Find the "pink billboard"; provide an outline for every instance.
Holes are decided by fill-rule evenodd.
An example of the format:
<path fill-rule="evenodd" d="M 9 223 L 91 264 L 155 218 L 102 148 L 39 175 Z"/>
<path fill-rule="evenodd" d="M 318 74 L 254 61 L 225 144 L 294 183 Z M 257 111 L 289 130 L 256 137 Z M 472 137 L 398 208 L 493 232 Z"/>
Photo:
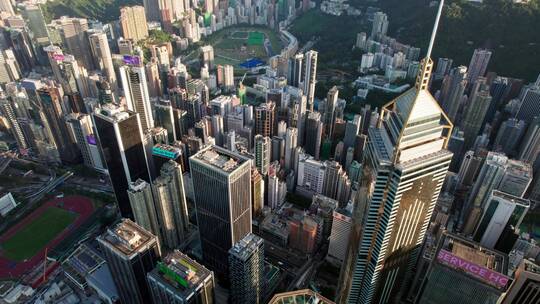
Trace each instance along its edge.
<path fill-rule="evenodd" d="M 52 56 L 54 60 L 61 61 L 63 61 L 65 57 L 64 56 L 63 54 L 53 54 L 53 56 Z"/>
<path fill-rule="evenodd" d="M 494 271 L 461 258 L 445 250 L 441 249 L 438 254 L 437 258 L 439 262 L 448 266 L 461 270 L 486 282 L 491 285 L 496 287 L 500 289 L 506 287 L 510 278 L 498 272 Z"/>

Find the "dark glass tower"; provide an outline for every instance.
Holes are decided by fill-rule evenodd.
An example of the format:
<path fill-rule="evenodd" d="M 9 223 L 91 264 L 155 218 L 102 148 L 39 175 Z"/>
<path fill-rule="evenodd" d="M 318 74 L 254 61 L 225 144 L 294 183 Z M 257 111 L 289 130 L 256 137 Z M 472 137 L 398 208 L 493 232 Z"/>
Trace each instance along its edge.
<path fill-rule="evenodd" d="M 123 219 L 96 239 L 98 241 L 107 261 L 120 298 L 122 303 L 138 304 L 141 303 L 151 303 L 151 297 L 146 280 L 146 274 L 154 269 L 161 255 L 158 238 L 129 219 Z"/>
<path fill-rule="evenodd" d="M 198 224 L 204 260 L 220 277 L 227 278 L 228 270 L 226 258 L 231 247 L 245 236 L 251 232 L 251 190 L 249 186 L 251 177 L 251 163 L 248 159 L 230 151 L 216 146 L 212 146 L 199 151 L 189 159 L 193 184 L 195 190 L 195 200 Z"/>
<path fill-rule="evenodd" d="M 143 136 L 139 116 L 136 112 L 125 111 L 121 108 L 112 104 L 108 104 L 97 110 L 92 115 L 98 138 L 107 167 L 113 188 L 119 207 L 122 216 L 133 219 L 133 214 L 128 197 L 127 192 L 130 183 L 140 179 L 151 182 L 143 140 Z"/>

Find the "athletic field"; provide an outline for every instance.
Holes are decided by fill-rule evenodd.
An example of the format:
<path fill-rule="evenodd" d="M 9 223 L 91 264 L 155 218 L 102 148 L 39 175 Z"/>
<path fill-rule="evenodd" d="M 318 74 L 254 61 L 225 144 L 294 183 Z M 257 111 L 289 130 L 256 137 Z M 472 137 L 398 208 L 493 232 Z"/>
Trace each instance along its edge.
<path fill-rule="evenodd" d="M 283 44 L 279 37 L 278 33 L 268 28 L 261 27 L 239 26 L 222 29 L 208 37 L 206 43 L 214 47 L 215 61 L 216 64 L 229 64 L 234 66 L 236 74 L 242 75 L 246 68 L 240 64 L 250 59 L 255 58 L 259 59 L 264 63 L 272 56 L 277 54 L 281 51 Z"/>
<path fill-rule="evenodd" d="M 54 207 L 50 207 L 42 213 L 39 217 L 23 228 L 2 244 L 3 256 L 14 261 L 23 261 L 33 256 L 77 218 L 78 214 L 70 212 L 60 208 Z"/>
<path fill-rule="evenodd" d="M 0 280 L 6 278 L 16 278 L 21 276 L 33 269 L 37 265 L 44 261 L 46 249 L 50 252 L 67 237 L 73 234 L 81 225 L 87 221 L 94 211 L 94 208 L 91 200 L 85 197 L 79 196 L 69 196 L 62 198 L 58 198 L 46 202 L 38 208 L 18 222 L 0 236 Z"/>

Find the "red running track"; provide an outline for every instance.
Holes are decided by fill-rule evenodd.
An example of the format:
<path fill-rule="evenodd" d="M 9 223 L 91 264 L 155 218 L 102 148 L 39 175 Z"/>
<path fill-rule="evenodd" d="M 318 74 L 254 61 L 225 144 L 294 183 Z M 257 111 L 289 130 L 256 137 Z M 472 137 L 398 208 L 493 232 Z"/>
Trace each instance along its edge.
<path fill-rule="evenodd" d="M 79 196 L 68 196 L 63 198 L 59 198 L 46 202 L 0 236 L 0 244 L 13 236 L 22 228 L 40 216 L 46 210 L 51 207 L 60 207 L 56 205 L 61 202 L 64 205 L 60 208 L 77 213 L 78 217 L 67 227 L 31 258 L 21 262 L 12 261 L 2 256 L 1 247 L 0 250 L 0 279 L 13 278 L 17 278 L 26 273 L 44 260 L 45 252 L 45 248 L 52 249 L 79 227 L 91 216 L 94 210 L 91 200 L 85 197 Z"/>

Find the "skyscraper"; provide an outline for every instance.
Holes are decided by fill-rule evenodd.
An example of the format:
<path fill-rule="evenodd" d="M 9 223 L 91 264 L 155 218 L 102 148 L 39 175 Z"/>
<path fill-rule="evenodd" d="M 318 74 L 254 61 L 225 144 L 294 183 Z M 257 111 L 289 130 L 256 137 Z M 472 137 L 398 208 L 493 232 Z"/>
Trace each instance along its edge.
<path fill-rule="evenodd" d="M 113 64 L 112 59 L 111 52 L 106 34 L 102 32 L 93 32 L 89 37 L 90 45 L 95 63 L 96 68 L 98 68 L 104 72 L 108 82 L 114 92 L 117 90 L 117 82 L 116 75 Z"/>
<path fill-rule="evenodd" d="M 162 96 L 162 85 L 159 73 L 158 62 L 157 58 L 153 57 L 149 61 L 145 66 L 149 96 L 154 98 Z"/>
<path fill-rule="evenodd" d="M 194 189 L 199 189 L 203 191 L 195 191 L 195 203 L 203 256 L 208 265 L 224 278 L 228 277 L 228 265 L 222 261 L 231 247 L 245 236 L 251 232 L 251 191 L 250 187 L 251 167 L 251 162 L 246 158 L 228 150 L 215 146 L 211 146 L 201 150 L 194 155 L 190 157 L 190 167 Z M 207 192 L 203 189 L 213 189 Z"/>
<path fill-rule="evenodd" d="M 325 132 L 324 130 L 325 137 L 331 139 L 333 134 L 334 126 L 336 115 L 335 110 L 336 112 L 337 101 L 339 92 L 336 86 L 333 86 L 328 92 L 326 100 L 324 115 L 324 124 Z"/>
<path fill-rule="evenodd" d="M 350 205 L 346 208 L 341 208 L 332 212 L 333 219 L 331 225 L 331 231 L 329 239 L 328 253 L 325 259 L 335 266 L 340 267 L 343 262 L 344 262 L 346 254 L 351 231 L 353 226 L 352 219 L 352 205 Z"/>
<path fill-rule="evenodd" d="M 263 103 L 255 108 L 255 134 L 261 135 L 267 137 L 272 137 L 274 134 L 275 117 L 276 113 L 276 108 L 275 103 L 271 102 L 266 102 L 268 103 Z"/>
<path fill-rule="evenodd" d="M 230 249 L 228 258 L 230 271 L 229 275 L 231 287 L 230 288 L 230 299 L 231 303 L 237 303 L 254 304 L 263 303 L 264 285 L 264 240 L 256 235 L 250 233 L 238 242 Z"/>
<path fill-rule="evenodd" d="M 490 59 L 492 55 L 492 52 L 486 49 L 475 49 L 475 50 L 469 64 L 468 71 L 468 85 L 471 86 L 475 83 L 478 78 L 484 76 L 486 72 Z"/>
<path fill-rule="evenodd" d="M 447 58 L 439 58 L 437 62 L 435 74 L 434 72 L 433 76 L 434 80 L 439 80 L 444 78 L 451 71 L 453 62 L 453 59 Z"/>
<path fill-rule="evenodd" d="M 143 5 L 145 10 L 145 14 L 148 20 L 151 21 L 161 21 L 162 19 L 162 13 L 160 7 L 160 6 L 163 2 L 164 1 L 154 0 L 143 0 Z"/>
<path fill-rule="evenodd" d="M 474 233 L 473 238 L 476 242 L 487 248 L 495 249 L 499 251 L 509 253 L 513 246 L 517 237 L 517 235 L 514 239 L 513 235 L 519 233 L 519 227 L 530 206 L 530 201 L 493 189 L 484 206 L 482 215 Z"/>
<path fill-rule="evenodd" d="M 452 128 L 452 124 L 427 89 L 433 65 L 430 56 L 442 7 L 441 1 L 430 45 L 414 87 L 383 107 L 377 126 L 369 129 L 369 136 L 365 178 L 371 185 L 370 201 L 364 219 L 365 226 L 359 243 L 349 291 L 346 297 L 348 303 L 386 303 L 398 301 L 411 276 L 411 268 L 415 262 L 453 154 L 446 149 Z"/>
<path fill-rule="evenodd" d="M 0 52 L 0 83 L 6 83 L 18 80 L 22 76 L 21 73 L 16 56 L 12 49 L 6 49 Z"/>
<path fill-rule="evenodd" d="M 61 89 L 50 84 L 37 90 L 36 93 L 39 98 L 39 106 L 47 122 L 50 133 L 55 143 L 61 158 L 62 162 L 71 163 L 78 161 L 78 152 L 75 144 L 75 140 L 71 135 L 65 122 L 64 117 L 67 114 L 62 103 Z"/>
<path fill-rule="evenodd" d="M 56 79 L 62 86 L 65 94 L 80 94 L 81 97 L 85 98 L 90 96 L 88 84 L 88 77 L 85 68 L 79 65 L 74 55 L 62 54 L 61 48 L 50 45 L 44 48 L 44 50 L 47 54 L 53 73 Z"/>
<path fill-rule="evenodd" d="M 143 66 L 129 65 L 125 65 L 119 68 L 124 92 L 128 109 L 139 114 L 141 123 L 142 130 L 145 131 L 154 127 L 154 122 L 153 115 L 150 103 L 150 99 L 148 89 L 145 70 Z"/>
<path fill-rule="evenodd" d="M 317 159 L 319 159 L 320 151 L 322 140 L 323 124 L 321 120 L 321 114 L 318 112 L 309 112 L 306 123 L 306 133 L 304 146 L 305 152 Z"/>
<path fill-rule="evenodd" d="M 526 124 L 524 121 L 513 118 L 509 118 L 509 119 L 503 122 L 500 127 L 494 142 L 493 145 L 493 149 L 497 151 L 503 151 L 506 155 L 513 156 L 517 154 L 518 145 L 522 137 L 526 130 Z"/>
<path fill-rule="evenodd" d="M 225 65 L 223 69 L 223 84 L 225 91 L 229 92 L 234 90 L 235 86 L 234 81 L 234 67 L 231 65 Z"/>
<path fill-rule="evenodd" d="M 459 109 L 461 100 L 464 94 L 465 90 L 467 86 L 467 68 L 464 66 L 460 66 L 455 68 L 450 71 L 449 75 L 445 76 L 442 85 L 440 98 L 441 106 L 451 120 L 455 120 Z"/>
<path fill-rule="evenodd" d="M 2 91 L 0 94 L 0 113 L 4 118 L 8 120 L 10 126 L 10 130 L 17 143 L 17 147 L 21 153 L 25 153 L 24 150 L 28 149 L 28 144 L 20 124 L 19 123 L 11 102 L 10 102 Z"/>
<path fill-rule="evenodd" d="M 77 55 L 77 61 L 87 69 L 92 69 L 93 65 L 90 47 L 87 36 L 87 32 L 89 28 L 87 19 L 81 18 L 75 18 L 63 16 L 63 17 L 52 21 L 53 28 L 57 31 L 61 39 L 61 42 L 70 54 Z"/>
<path fill-rule="evenodd" d="M 299 87 L 302 81 L 303 65 L 304 54 L 300 53 L 299 53 L 288 59 L 289 60 L 288 69 L 287 81 L 288 79 L 288 84 L 292 86 Z"/>
<path fill-rule="evenodd" d="M 176 250 L 164 257 L 163 261 L 157 263 L 157 267 L 146 275 L 153 304 L 189 304 L 193 303 L 200 304 L 211 304 L 215 303 L 214 290 L 215 285 L 213 272 L 209 270 L 186 255 Z"/>
<path fill-rule="evenodd" d="M 386 36 L 389 24 L 388 17 L 385 13 L 381 12 L 376 12 L 373 17 L 373 23 L 372 25 L 371 36 L 369 36 L 373 39 L 379 39 L 385 36 Z"/>
<path fill-rule="evenodd" d="M 69 113 L 65 118 L 68 127 L 81 153 L 84 163 L 87 167 L 102 170 L 104 169 L 104 165 L 102 161 L 102 157 L 97 148 L 90 115 L 79 113 Z"/>
<path fill-rule="evenodd" d="M 18 3 L 18 7 L 22 10 L 21 13 L 26 22 L 26 23 L 32 34 L 33 39 L 41 46 L 47 45 L 50 43 L 44 17 L 40 5 L 27 2 Z"/>
<path fill-rule="evenodd" d="M 189 228 L 189 218 L 188 213 L 181 167 L 178 163 L 171 160 L 162 165 L 160 172 L 160 176 L 153 181 L 152 187 L 157 214 L 158 219 L 162 233 L 162 241 L 165 246 L 172 249 L 176 248 L 186 239 Z"/>
<path fill-rule="evenodd" d="M 484 90 L 480 90 L 478 93 L 471 96 L 471 101 L 469 107 L 468 107 L 463 121 L 462 122 L 462 130 L 465 136 L 464 149 L 467 150 L 471 148 L 480 132 L 482 128 L 482 124 L 490 105 L 492 99 L 490 95 L 488 89 Z"/>
<path fill-rule="evenodd" d="M 256 168 L 252 168 L 251 181 L 252 203 L 252 217 L 255 217 L 261 214 L 262 210 L 264 206 L 265 188 L 265 182 L 261 175 Z"/>
<path fill-rule="evenodd" d="M 136 181 L 130 183 L 127 192 L 133 214 L 134 220 L 137 224 L 146 230 L 157 236 L 159 240 L 162 240 L 161 232 L 156 211 L 156 209 L 152 193 L 152 186 L 147 182 L 141 179 L 137 179 Z"/>
<path fill-rule="evenodd" d="M 146 274 L 154 268 L 161 254 L 157 237 L 153 235 L 135 223 L 128 219 L 122 219 L 121 221 L 110 228 L 103 234 L 96 238 L 104 254 L 107 261 L 121 301 L 124 303 L 142 304 L 151 302 L 151 297 L 146 280 Z"/>
<path fill-rule="evenodd" d="M 535 84 L 526 89 L 521 99 L 521 104 L 517 115 L 517 119 L 524 120 L 529 123 L 536 117 L 540 116 L 540 84 Z"/>
<path fill-rule="evenodd" d="M 265 137 L 261 135 L 256 135 L 254 139 L 255 143 L 254 142 L 255 148 L 255 165 L 259 172 L 265 177 L 268 173 L 269 166 L 270 164 L 271 148 L 270 137 Z"/>
<path fill-rule="evenodd" d="M 154 103 L 155 119 L 155 125 L 162 127 L 167 130 L 168 143 L 171 144 L 182 136 L 176 133 L 175 122 L 176 124 L 175 115 L 175 110 L 169 100 L 160 99 L 159 102 Z"/>
<path fill-rule="evenodd" d="M 122 216 L 133 219 L 133 213 L 128 198 L 127 191 L 129 187 L 129 183 L 134 182 L 139 178 L 150 183 L 150 171 L 148 167 L 140 121 L 139 114 L 131 111 L 125 111 L 121 108 L 112 104 L 107 104 L 94 112 L 92 117 L 109 175 L 118 204 Z"/>
<path fill-rule="evenodd" d="M 316 83 L 317 65 L 318 52 L 311 50 L 305 53 L 305 58 L 303 80 L 304 95 L 306 95 L 307 99 L 307 108 L 309 111 L 313 111 L 314 107 L 315 87 Z"/>
<path fill-rule="evenodd" d="M 528 125 L 527 131 L 521 143 L 519 155 L 519 159 L 529 163 L 534 164 L 540 154 L 540 116 L 538 116 Z"/>
<path fill-rule="evenodd" d="M 468 217 L 462 232 L 466 235 L 471 235 L 479 220 L 482 210 L 490 195 L 492 190 L 499 190 L 508 194 L 519 197 L 523 197 L 532 180 L 532 169 L 530 165 L 519 161 L 510 160 L 503 154 L 493 152 L 489 152 L 479 173 L 468 199 L 467 204 L 464 209 L 464 212 Z"/>
<path fill-rule="evenodd" d="M 143 6 L 128 6 L 120 8 L 120 15 L 119 20 L 120 26 L 122 33 L 123 39 L 130 39 L 137 42 L 148 37 L 148 24 L 146 18 L 145 10 Z"/>
<path fill-rule="evenodd" d="M 540 288 L 540 266 L 531 261 L 524 259 L 515 273 L 515 278 L 508 290 L 499 303 L 504 304 L 513 304 L 517 303 L 526 304 L 540 303 L 540 294 L 538 291 Z"/>
<path fill-rule="evenodd" d="M 295 128 L 288 127 L 286 132 L 285 137 L 284 166 L 286 171 L 293 169 L 294 152 L 297 146 L 298 134 L 298 130 Z"/>
<path fill-rule="evenodd" d="M 214 65 L 214 50 L 212 46 L 210 45 L 205 45 L 200 48 L 200 66 L 202 67 L 205 65 L 207 65 L 209 69 L 213 69 Z"/>

